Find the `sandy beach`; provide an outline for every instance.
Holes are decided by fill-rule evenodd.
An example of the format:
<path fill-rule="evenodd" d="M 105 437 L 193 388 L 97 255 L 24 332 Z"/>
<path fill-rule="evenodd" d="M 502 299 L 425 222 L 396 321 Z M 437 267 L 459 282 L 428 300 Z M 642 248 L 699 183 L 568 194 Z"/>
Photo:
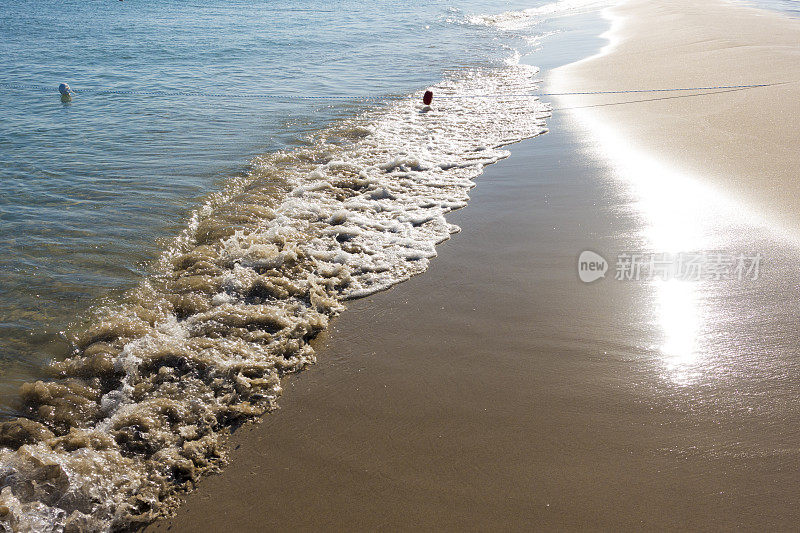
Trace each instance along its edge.
<path fill-rule="evenodd" d="M 448 218 L 464 230 L 442 246 L 429 271 L 384 293 L 353 302 L 318 343 L 319 363 L 289 380 L 278 411 L 233 435 L 230 467 L 203 481 L 174 518 L 154 524 L 147 531 L 375 530 L 618 529 L 791 529 L 800 517 L 794 503 L 800 492 L 795 466 L 800 454 L 796 317 L 800 293 L 794 262 L 798 249 L 789 233 L 796 219 L 796 83 L 695 96 L 612 95 L 560 98 L 547 135 L 514 145 L 511 158 L 489 167 L 472 192 L 469 206 Z M 766 83 L 798 79 L 799 22 L 782 16 L 720 2 L 631 1 L 613 9 L 612 43 L 601 55 L 567 66 L 557 51 L 543 67 L 548 89 L 554 92 Z M 671 251 L 677 250 L 756 250 L 766 257 L 761 277 L 750 282 L 623 282 L 608 278 L 588 285 L 577 280 L 576 263 L 579 252 L 591 249 L 609 258 L 625 250 Z M 547 46 L 583 43 L 586 57 L 596 43 L 585 36 L 599 26 L 585 20 Z"/>
<path fill-rule="evenodd" d="M 599 54 L 555 70 L 550 80 L 554 92 L 603 91 L 767 84 L 771 86 L 747 89 L 645 94 L 589 95 L 563 97 L 564 107 L 579 107 L 574 111 L 597 127 L 609 127 L 631 148 L 650 153 L 679 171 L 709 181 L 723 194 L 730 194 L 753 205 L 766 216 L 793 229 L 797 229 L 800 156 L 794 148 L 800 141 L 798 130 L 800 82 L 800 24 L 787 16 L 719 0 L 659 2 L 630 0 L 606 11 L 612 26 L 606 37 L 611 41 Z"/>

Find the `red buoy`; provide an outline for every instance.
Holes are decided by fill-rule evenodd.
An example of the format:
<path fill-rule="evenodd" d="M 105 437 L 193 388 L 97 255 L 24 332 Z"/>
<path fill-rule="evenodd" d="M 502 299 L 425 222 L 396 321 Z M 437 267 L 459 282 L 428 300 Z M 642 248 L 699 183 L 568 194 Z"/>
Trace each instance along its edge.
<path fill-rule="evenodd" d="M 433 95 L 432 91 L 428 90 L 424 93 L 423 99 L 423 103 L 426 105 L 430 105 L 432 103 Z"/>

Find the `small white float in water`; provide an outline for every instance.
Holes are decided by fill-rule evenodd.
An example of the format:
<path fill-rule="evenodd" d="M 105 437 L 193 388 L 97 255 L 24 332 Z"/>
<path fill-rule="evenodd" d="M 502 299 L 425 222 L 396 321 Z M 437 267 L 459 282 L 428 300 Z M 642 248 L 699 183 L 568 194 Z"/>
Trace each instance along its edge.
<path fill-rule="evenodd" d="M 70 101 L 73 94 L 74 94 L 68 84 L 64 83 L 61 83 L 58 88 L 61 95 L 62 102 Z"/>

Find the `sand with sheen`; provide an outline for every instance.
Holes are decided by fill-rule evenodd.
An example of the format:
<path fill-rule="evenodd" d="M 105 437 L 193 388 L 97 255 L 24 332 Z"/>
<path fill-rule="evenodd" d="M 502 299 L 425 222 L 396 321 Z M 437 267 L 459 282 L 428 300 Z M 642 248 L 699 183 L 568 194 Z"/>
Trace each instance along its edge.
<path fill-rule="evenodd" d="M 800 164 L 800 153 L 795 148 L 800 142 L 800 45 L 800 21 L 781 14 L 717 0 L 698 2 L 690 0 L 658 1 L 628 0 L 606 11 L 612 22 L 608 45 L 599 54 L 555 70 L 549 87 L 556 92 L 774 84 L 768 87 L 733 90 L 606 95 L 583 95 L 563 97 L 564 107 L 579 107 L 578 114 L 597 124 L 609 125 L 631 146 L 650 153 L 682 171 L 698 176 L 727 194 L 742 199 L 777 222 L 794 229 L 800 221 L 800 181 L 797 174 Z"/>

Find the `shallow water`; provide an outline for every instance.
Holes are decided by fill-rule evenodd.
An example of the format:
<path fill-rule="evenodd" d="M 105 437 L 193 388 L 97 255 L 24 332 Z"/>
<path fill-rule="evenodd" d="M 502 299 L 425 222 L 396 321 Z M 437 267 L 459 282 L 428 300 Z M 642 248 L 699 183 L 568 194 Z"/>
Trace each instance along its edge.
<path fill-rule="evenodd" d="M 267 2 L 56 2 L 22 1 L 5 5 L 0 20 L 0 64 L 6 85 L 0 107 L 3 123 L 0 133 L 0 276 L 0 394 L 0 409 L 9 410 L 5 398 L 25 380 L 37 376 L 43 362 L 68 350 L 61 333 L 97 299 L 132 287 L 209 192 L 220 189 L 231 177 L 246 175 L 254 156 L 308 144 L 308 135 L 335 120 L 351 117 L 370 106 L 351 98 L 330 101 L 278 100 L 236 97 L 244 94 L 365 96 L 402 95 L 439 82 L 447 70 L 499 64 L 528 43 L 522 39 L 531 29 L 499 35 L 494 27 L 470 22 L 473 14 L 517 8 L 530 2 L 430 2 L 420 6 L 388 1 L 375 3 L 302 1 L 279 7 Z M 226 96 L 150 96 L 138 94 L 152 90 L 209 92 Z M 54 89 L 65 81 L 78 93 L 70 102 L 62 103 Z M 8 88 L 9 84 L 52 87 L 53 92 Z M 122 94 L 97 94 L 98 90 L 126 91 Z"/>

